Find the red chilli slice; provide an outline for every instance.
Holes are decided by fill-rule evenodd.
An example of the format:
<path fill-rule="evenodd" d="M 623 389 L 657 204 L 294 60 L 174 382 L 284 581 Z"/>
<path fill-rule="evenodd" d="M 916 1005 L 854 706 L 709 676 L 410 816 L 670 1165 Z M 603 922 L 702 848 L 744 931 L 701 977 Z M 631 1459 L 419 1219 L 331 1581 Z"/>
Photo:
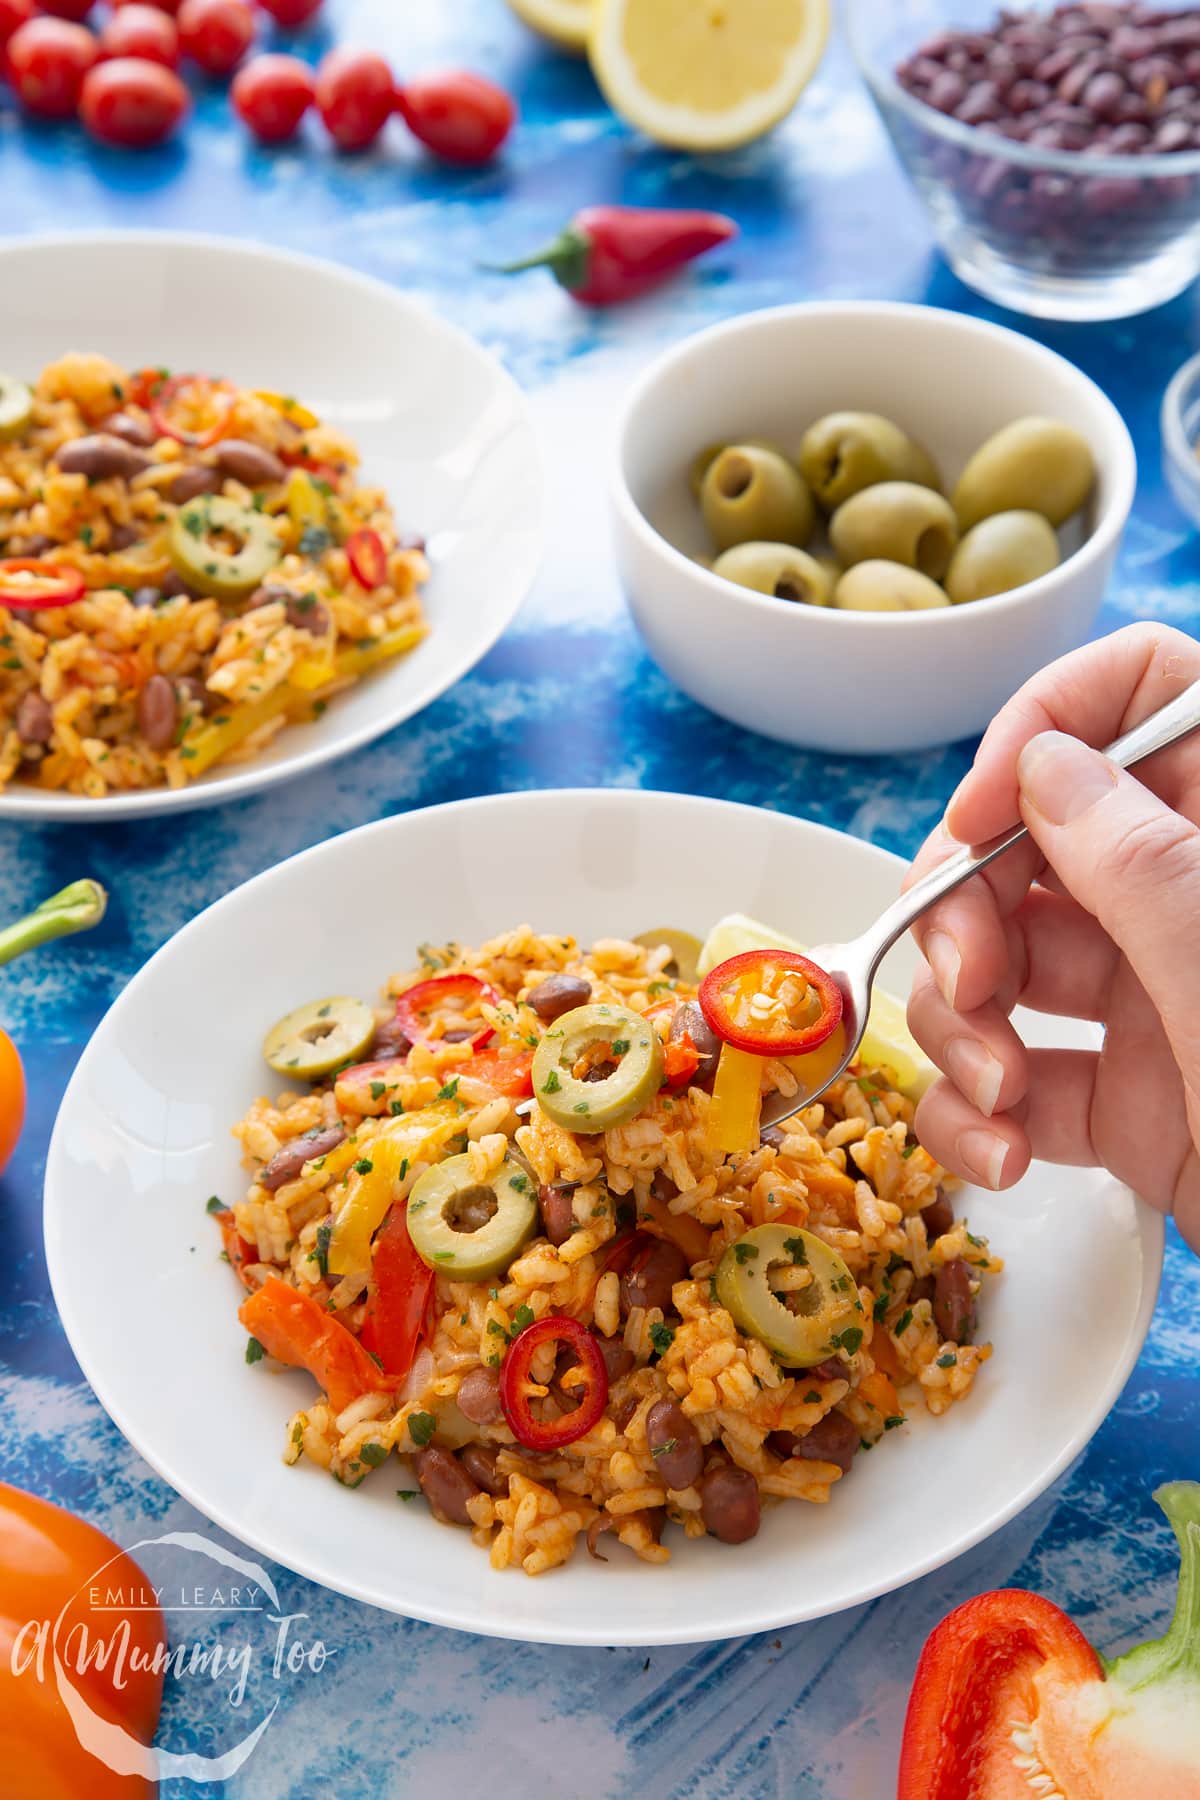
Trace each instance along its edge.
<path fill-rule="evenodd" d="M 582 1324 L 572 1318 L 549 1315 L 532 1323 L 517 1336 L 504 1359 L 500 1377 L 500 1401 L 507 1423 L 517 1438 L 527 1449 L 542 1451 L 559 1449 L 585 1436 L 603 1416 L 609 1389 L 607 1374 L 598 1342 Z M 532 1381 L 530 1370 L 535 1351 L 548 1342 L 570 1347 L 583 1374 L 581 1403 L 575 1410 L 552 1420 L 541 1420 L 533 1414 L 532 1401 L 547 1390 Z"/>

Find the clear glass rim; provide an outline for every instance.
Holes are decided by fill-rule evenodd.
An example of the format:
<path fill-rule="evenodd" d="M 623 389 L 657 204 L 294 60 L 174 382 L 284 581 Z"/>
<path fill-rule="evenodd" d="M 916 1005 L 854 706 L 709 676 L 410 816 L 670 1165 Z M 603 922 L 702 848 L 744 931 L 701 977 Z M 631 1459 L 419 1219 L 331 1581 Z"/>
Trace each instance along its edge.
<path fill-rule="evenodd" d="M 893 71 L 882 66 L 865 47 L 862 32 L 863 19 L 869 12 L 890 9 L 890 0 L 845 0 L 848 37 L 854 58 L 876 101 L 902 112 L 912 124 L 970 152 L 1032 170 L 1059 173 L 1070 176 L 1160 179 L 1173 176 L 1200 174 L 1200 150 L 1149 155 L 1092 155 L 1084 152 L 1056 151 L 1027 145 L 955 120 L 911 95 L 896 79 Z"/>
<path fill-rule="evenodd" d="M 1194 444 L 1187 435 L 1186 417 L 1187 397 L 1200 377 L 1200 353 L 1184 363 L 1171 380 L 1164 396 L 1161 412 L 1161 427 L 1166 450 L 1176 470 L 1194 493 L 1200 496 L 1200 464 Z"/>

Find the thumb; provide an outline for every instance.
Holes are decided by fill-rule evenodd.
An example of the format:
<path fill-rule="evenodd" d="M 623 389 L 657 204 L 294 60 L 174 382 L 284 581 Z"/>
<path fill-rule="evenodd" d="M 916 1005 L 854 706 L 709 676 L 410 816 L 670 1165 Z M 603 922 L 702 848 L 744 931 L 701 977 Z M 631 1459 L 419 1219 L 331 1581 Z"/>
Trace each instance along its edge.
<path fill-rule="evenodd" d="M 1195 954 L 1195 931 L 1200 912 L 1200 830 L 1100 753 L 1066 734 L 1050 731 L 1030 739 L 1019 755 L 1017 770 L 1022 816 L 1050 865 L 1071 895 L 1098 919 L 1127 958 L 1174 1037 L 1200 1049 L 1196 1028 L 1200 1012 L 1200 961 Z"/>

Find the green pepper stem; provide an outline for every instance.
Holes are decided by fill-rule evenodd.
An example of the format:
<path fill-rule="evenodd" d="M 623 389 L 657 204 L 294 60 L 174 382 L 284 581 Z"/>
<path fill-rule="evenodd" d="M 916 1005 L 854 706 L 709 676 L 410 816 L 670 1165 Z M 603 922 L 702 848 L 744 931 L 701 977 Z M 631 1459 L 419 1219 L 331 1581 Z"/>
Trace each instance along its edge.
<path fill-rule="evenodd" d="M 0 964 L 7 963 L 19 955 L 44 943 L 94 927 L 105 917 L 107 894 L 98 882 L 84 878 L 69 885 L 45 901 L 23 918 L 0 930 Z"/>
<path fill-rule="evenodd" d="M 543 267 L 548 268 L 560 285 L 570 292 L 582 287 L 587 279 L 592 243 L 588 234 L 573 226 L 568 226 L 559 236 L 541 250 L 526 258 L 502 265 L 480 264 L 481 268 L 493 273 L 512 274 Z"/>
<path fill-rule="evenodd" d="M 1170 1626 L 1163 1637 L 1143 1644 L 1105 1665 L 1108 1678 L 1119 1682 L 1131 1692 L 1162 1682 L 1182 1679 L 1200 1685 L 1200 1482 L 1182 1481 L 1161 1486 L 1153 1495 L 1171 1524 L 1179 1544 L 1181 1560 L 1175 1609 Z"/>

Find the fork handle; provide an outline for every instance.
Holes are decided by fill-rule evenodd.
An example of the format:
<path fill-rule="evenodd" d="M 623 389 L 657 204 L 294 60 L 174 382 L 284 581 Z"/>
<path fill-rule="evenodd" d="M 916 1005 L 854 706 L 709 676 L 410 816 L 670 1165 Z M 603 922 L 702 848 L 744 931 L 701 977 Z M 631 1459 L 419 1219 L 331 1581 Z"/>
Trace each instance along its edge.
<path fill-rule="evenodd" d="M 1027 829 L 1022 825 L 982 845 L 963 848 L 927 873 L 893 903 L 859 941 L 874 969 L 887 951 L 928 908 L 1029 836 Z M 1102 754 L 1125 769 L 1176 743 L 1200 727 L 1200 679 L 1108 747 Z"/>

